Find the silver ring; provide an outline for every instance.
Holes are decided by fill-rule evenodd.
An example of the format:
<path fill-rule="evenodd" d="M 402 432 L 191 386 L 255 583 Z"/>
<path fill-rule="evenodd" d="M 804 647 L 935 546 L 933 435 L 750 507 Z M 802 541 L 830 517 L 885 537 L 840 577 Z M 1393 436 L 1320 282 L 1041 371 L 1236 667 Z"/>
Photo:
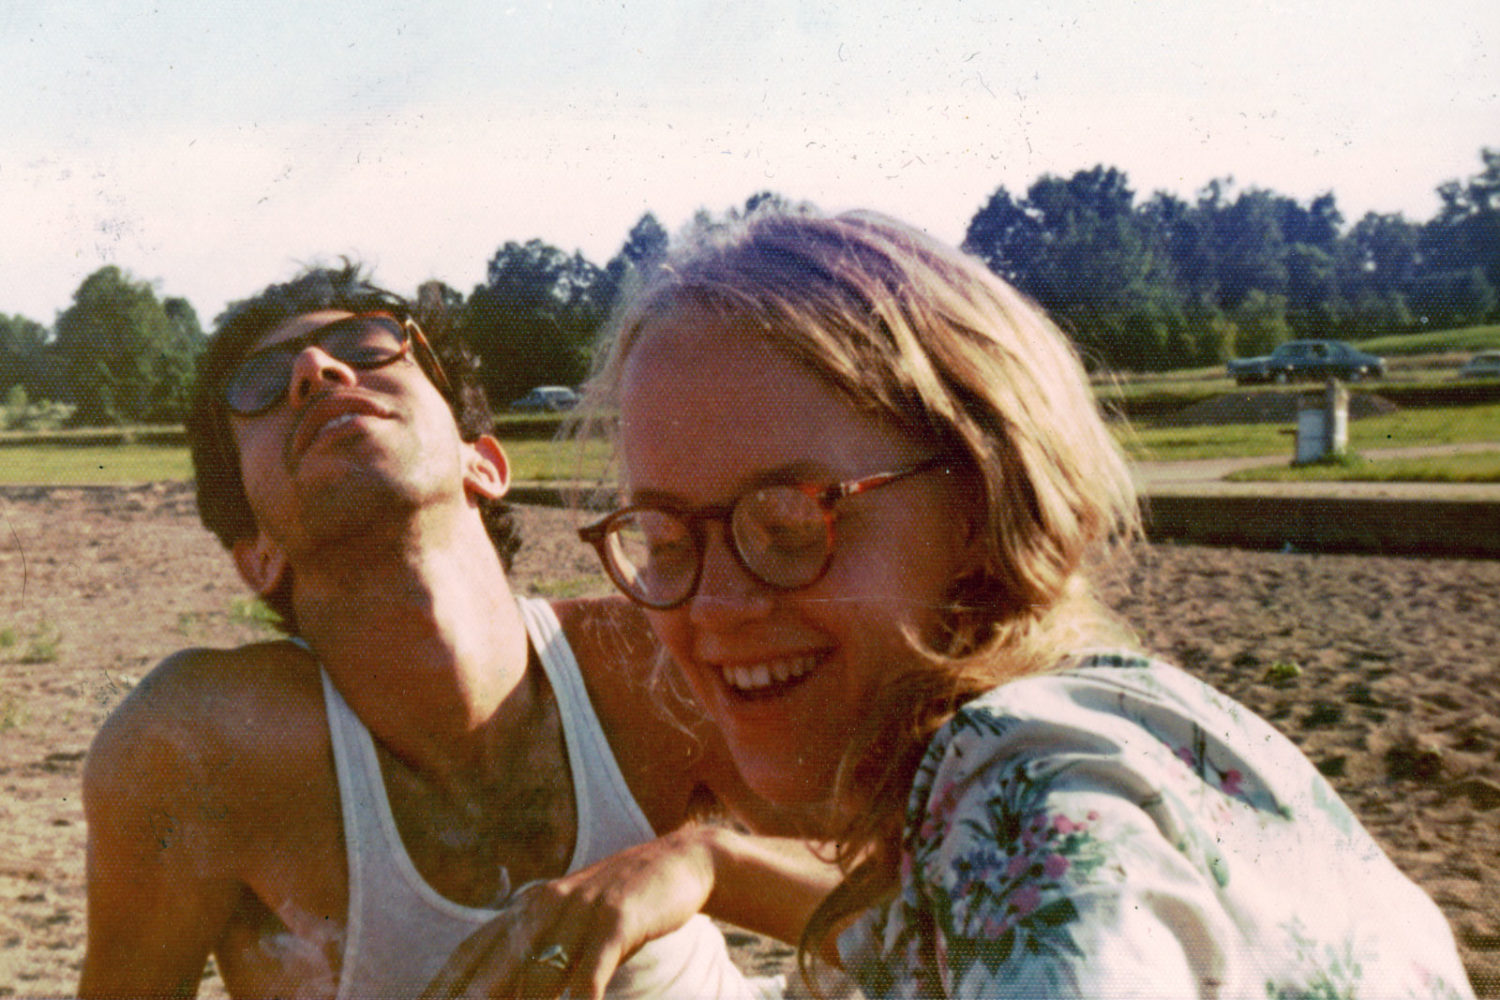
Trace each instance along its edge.
<path fill-rule="evenodd" d="M 562 945 L 552 944 L 538 951 L 532 955 L 530 961 L 563 972 L 567 971 L 572 963 L 570 957 Z"/>

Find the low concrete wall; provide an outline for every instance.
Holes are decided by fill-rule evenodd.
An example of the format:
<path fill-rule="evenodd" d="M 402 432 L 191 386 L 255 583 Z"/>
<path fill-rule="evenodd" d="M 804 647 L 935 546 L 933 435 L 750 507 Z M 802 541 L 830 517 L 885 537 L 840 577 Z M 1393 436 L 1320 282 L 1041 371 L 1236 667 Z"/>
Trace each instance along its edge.
<path fill-rule="evenodd" d="M 1500 558 L 1500 502 L 1483 500 L 1276 496 L 1152 494 L 1143 501 L 1148 537 L 1153 541 L 1175 541 L 1246 548 L 1338 552 L 1401 555 Z M 508 495 L 514 503 L 556 505 L 578 504 L 574 484 L 517 483 Z M 582 506 L 591 510 L 608 509 L 610 497 L 594 495 Z"/>
<path fill-rule="evenodd" d="M 1500 558 L 1500 503 L 1478 500 L 1363 498 L 1323 498 L 1272 496 L 1212 496 L 1152 495 L 1144 504 L 1148 537 L 1153 541 L 1176 541 L 1227 546 L 1314 551 L 1491 558 Z"/>

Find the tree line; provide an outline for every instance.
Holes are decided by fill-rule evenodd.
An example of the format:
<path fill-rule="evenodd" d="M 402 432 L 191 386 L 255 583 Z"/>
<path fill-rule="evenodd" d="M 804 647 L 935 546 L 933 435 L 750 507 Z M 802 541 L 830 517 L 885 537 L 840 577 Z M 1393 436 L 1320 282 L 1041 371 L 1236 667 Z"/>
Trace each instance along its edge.
<path fill-rule="evenodd" d="M 1465 326 L 1500 319 L 1500 149 L 1483 149 L 1478 174 L 1439 185 L 1440 210 L 1426 223 L 1373 211 L 1347 227 L 1331 191 L 1304 203 L 1263 188 L 1236 190 L 1231 179 L 1213 179 L 1190 201 L 1162 191 L 1139 199 L 1121 170 L 1100 165 L 1065 177 L 1044 174 L 1019 197 L 999 187 L 968 223 L 963 247 L 1046 309 L 1078 343 L 1089 363 L 1114 369 L 1144 371 L 1215 364 L 1229 357 L 1261 353 L 1291 337 L 1345 337 Z M 197 357 L 208 339 L 192 306 L 184 298 L 159 298 L 154 287 L 111 264 L 86 277 L 51 328 L 25 317 L 0 314 L 0 398 L 12 424 L 22 422 L 40 399 L 67 406 L 76 425 L 180 421 Z M 477 354 L 479 378 L 497 409 L 539 384 L 576 384 L 588 374 L 591 344 L 631 276 L 665 253 L 670 237 L 649 212 L 632 227 L 618 253 L 602 267 L 539 239 L 504 243 L 488 261 L 484 281 L 466 295 L 436 279 L 417 290 L 425 312 L 440 311 Z M 767 199 L 788 203 L 782 195 L 762 191 L 728 214 L 748 213 Z M 694 224 L 713 221 L 702 211 Z"/>
<path fill-rule="evenodd" d="M 1157 370 L 1217 363 L 1230 356 L 1260 354 L 1290 337 L 1358 338 L 1377 334 L 1468 326 L 1500 317 L 1500 149 L 1485 149 L 1482 172 L 1466 181 L 1449 181 L 1437 189 L 1442 205 L 1434 218 L 1418 225 L 1397 214 L 1369 213 L 1347 228 L 1331 191 L 1305 204 L 1259 187 L 1235 193 L 1229 180 L 1211 180 L 1191 202 L 1161 191 L 1139 202 L 1122 171 L 1101 166 L 1066 177 L 1043 176 L 1018 199 L 1001 187 L 969 223 L 963 247 L 1040 303 L 1079 342 L 1087 357 L 1116 369 Z"/>

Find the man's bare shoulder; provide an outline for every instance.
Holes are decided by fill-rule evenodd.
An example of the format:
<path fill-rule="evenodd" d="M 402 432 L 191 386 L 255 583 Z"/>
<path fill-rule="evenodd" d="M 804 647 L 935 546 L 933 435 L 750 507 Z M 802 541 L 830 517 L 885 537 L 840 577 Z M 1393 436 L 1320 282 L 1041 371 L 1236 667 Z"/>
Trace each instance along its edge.
<path fill-rule="evenodd" d="M 328 739 L 318 668 L 312 655 L 287 641 L 256 643 L 234 649 L 188 649 L 172 655 L 153 669 L 109 716 L 94 739 L 86 765 L 85 793 L 93 799 L 121 794 L 170 796 L 172 788 L 185 782 L 237 788 L 252 796 L 263 786 L 284 784 L 304 767 L 320 767 L 328 758 Z"/>
<path fill-rule="evenodd" d="M 659 646 L 643 611 L 624 599 L 612 596 L 599 598 L 582 598 L 553 602 L 552 606 L 580 664 L 588 674 L 596 667 L 607 665 L 615 671 L 639 680 L 646 680 L 654 666 Z"/>
<path fill-rule="evenodd" d="M 243 967 L 245 951 L 226 935 L 256 933 L 270 918 L 265 909 L 294 904 L 339 918 L 346 893 L 338 799 L 317 664 L 309 654 L 291 643 L 274 641 L 230 650 L 187 649 L 161 662 L 112 713 L 95 738 L 84 768 L 84 803 L 89 829 L 87 860 L 90 929 L 82 992 L 97 995 L 146 995 L 176 983 L 189 993 L 211 949 L 227 949 Z"/>
<path fill-rule="evenodd" d="M 656 736 L 695 743 L 702 737 L 697 731 L 705 723 L 690 704 L 683 704 L 672 676 L 672 670 L 643 610 L 620 597 L 565 600 L 553 605 L 581 671 L 587 690 L 597 712 L 608 728 L 611 719 L 621 719 L 627 726 L 669 731 Z"/>
<path fill-rule="evenodd" d="M 747 793 L 718 733 L 698 711 L 665 656 L 643 611 L 621 597 L 558 601 L 552 604 L 576 657 L 593 707 L 635 797 L 659 832 L 674 827 L 703 803 L 705 794 L 734 810 Z"/>
<path fill-rule="evenodd" d="M 309 652 L 285 640 L 257 643 L 231 649 L 192 648 L 170 655 L 147 674 L 105 722 L 101 737 L 117 732 L 137 733 L 188 727 L 206 739 L 236 740 L 257 737 L 299 721 L 299 716 L 314 708 L 321 713 L 322 697 L 316 661 Z"/>

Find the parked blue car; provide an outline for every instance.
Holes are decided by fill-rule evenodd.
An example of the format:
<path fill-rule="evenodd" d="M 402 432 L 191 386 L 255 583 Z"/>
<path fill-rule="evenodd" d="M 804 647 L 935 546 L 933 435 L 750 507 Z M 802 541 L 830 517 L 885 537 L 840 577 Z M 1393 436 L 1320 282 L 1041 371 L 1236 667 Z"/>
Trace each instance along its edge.
<path fill-rule="evenodd" d="M 570 409 L 577 405 L 580 397 L 573 389 L 565 386 L 541 386 L 532 389 L 524 396 L 512 402 L 509 407 L 512 411 L 523 412 L 557 412 Z"/>
<path fill-rule="evenodd" d="M 1385 373 L 1384 358 L 1361 351 L 1342 341 L 1314 339 L 1289 341 L 1276 347 L 1270 355 L 1243 359 L 1232 359 L 1227 362 L 1227 374 L 1241 385 L 1267 382 L 1286 383 L 1300 379 L 1321 380 L 1340 378 L 1352 382 L 1371 377 L 1382 377 Z"/>

